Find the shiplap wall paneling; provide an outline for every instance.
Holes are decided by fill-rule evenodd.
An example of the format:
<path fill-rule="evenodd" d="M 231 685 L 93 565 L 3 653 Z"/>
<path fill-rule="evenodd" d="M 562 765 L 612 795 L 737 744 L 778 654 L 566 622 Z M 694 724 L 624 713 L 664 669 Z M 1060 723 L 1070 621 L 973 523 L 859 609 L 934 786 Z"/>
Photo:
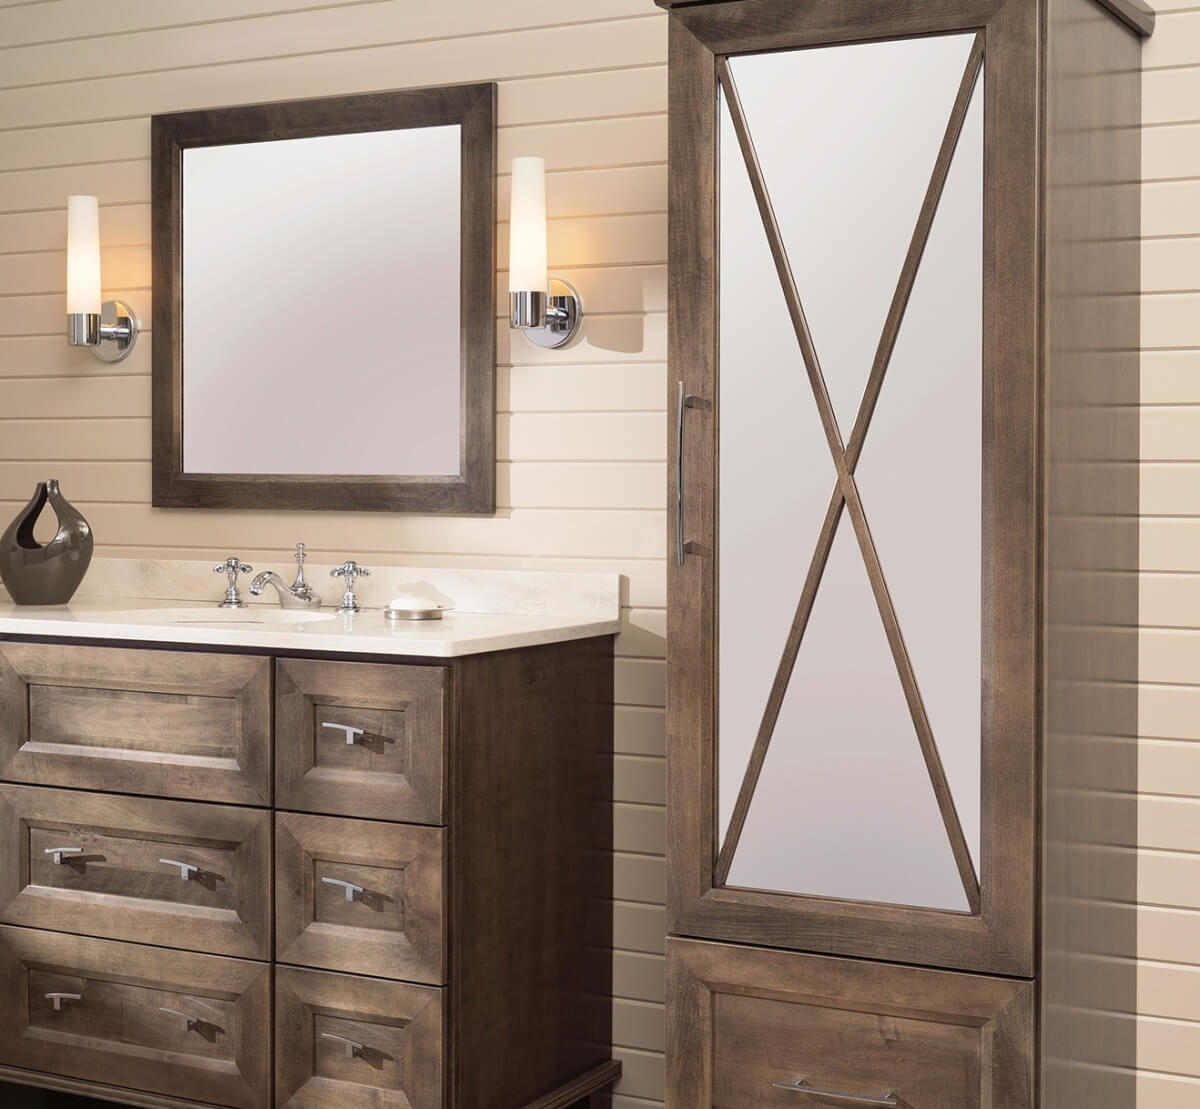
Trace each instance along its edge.
<path fill-rule="evenodd" d="M 96 528 L 99 553 L 110 557 L 209 558 L 235 550 L 251 561 L 283 566 L 296 539 L 304 539 L 314 559 L 467 567 L 607 570 L 625 575 L 616 677 L 614 1037 L 626 1072 L 614 1096 L 614 1109 L 645 1109 L 661 1103 L 663 1084 L 663 797 L 665 602 L 666 17 L 647 0 L 574 0 L 568 8 L 549 9 L 539 0 L 462 0 L 437 6 L 402 0 L 164 0 L 0 2 L 0 517 L 7 519 L 26 501 L 35 480 L 54 474 Z M 499 81 L 499 205 L 507 217 L 510 157 L 532 153 L 546 157 L 551 271 L 579 286 L 589 307 L 582 341 L 566 351 L 542 352 L 504 326 L 508 223 L 498 226 L 498 514 L 484 519 L 366 514 L 154 511 L 149 504 L 149 330 L 128 362 L 106 367 L 62 340 L 66 195 L 92 191 L 100 197 L 105 291 L 129 300 L 147 322 L 151 316 L 149 118 L 153 113 L 238 103 L 482 80 Z"/>
<path fill-rule="evenodd" d="M 1116 1017 L 1136 1024 L 1137 1109 L 1182 1109 L 1200 1104 L 1200 829 L 1200 5 L 1179 0 L 1151 0 L 1159 15 L 1156 33 L 1144 49 L 1143 98 L 1142 353 L 1139 756 L 1137 796 L 1106 798 L 1118 823 L 1122 807 L 1136 806 L 1137 843 L 1112 843 L 1109 851 L 1137 854 L 1138 905 L 1108 904 L 1103 911 L 1135 915 L 1138 940 L 1137 1013 Z"/>

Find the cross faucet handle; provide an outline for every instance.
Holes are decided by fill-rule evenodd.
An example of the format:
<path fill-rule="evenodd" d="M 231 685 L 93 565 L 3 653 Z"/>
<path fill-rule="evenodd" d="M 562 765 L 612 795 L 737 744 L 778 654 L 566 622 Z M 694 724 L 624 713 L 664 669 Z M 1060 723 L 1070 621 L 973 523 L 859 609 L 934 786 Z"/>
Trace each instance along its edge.
<path fill-rule="evenodd" d="M 245 607 L 245 603 L 242 599 L 238 590 L 237 581 L 240 574 L 253 572 L 253 567 L 244 563 L 236 556 L 231 555 L 222 563 L 213 567 L 214 574 L 226 574 L 228 579 L 228 587 L 224 599 L 219 606 L 223 608 L 240 608 Z"/>
<path fill-rule="evenodd" d="M 355 561 L 346 561 L 343 565 L 330 571 L 330 576 L 344 578 L 346 588 L 337 612 L 344 613 L 353 613 L 360 611 L 357 597 L 354 591 L 354 583 L 357 578 L 371 576 L 371 570 L 361 567 Z"/>

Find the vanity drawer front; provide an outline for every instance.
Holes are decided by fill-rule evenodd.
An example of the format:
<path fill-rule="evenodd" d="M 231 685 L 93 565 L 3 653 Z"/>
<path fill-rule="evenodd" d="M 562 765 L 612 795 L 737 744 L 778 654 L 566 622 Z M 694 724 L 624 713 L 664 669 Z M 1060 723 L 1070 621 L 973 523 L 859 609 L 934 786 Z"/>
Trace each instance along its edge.
<path fill-rule="evenodd" d="M 1030 1109 L 1033 1105 L 1033 983 L 965 974 L 674 939 L 668 941 L 668 993 L 672 998 L 667 1039 L 669 1109 L 772 1107 L 791 1109 L 812 1106 L 923 1109 Z"/>
<path fill-rule="evenodd" d="M 448 679 L 445 668 L 366 663 L 279 659 L 276 671 L 276 802 L 279 808 L 421 824 L 442 824 Z"/>
<path fill-rule="evenodd" d="M 279 962 L 438 985 L 446 982 L 443 899 L 444 829 L 290 813 L 276 814 L 276 957 Z"/>
<path fill-rule="evenodd" d="M 0 642 L 0 778 L 40 784 L 256 805 L 271 804 L 271 661 L 264 657 L 118 648 Z"/>
<path fill-rule="evenodd" d="M 443 989 L 280 966 L 276 974 L 276 1104 L 279 1109 L 358 1109 L 365 1104 L 380 1109 L 441 1109 L 444 1103 L 443 1048 L 445 1015 Z"/>
<path fill-rule="evenodd" d="M 0 918 L 2 922 L 265 960 L 271 955 L 270 899 L 262 894 L 271 882 L 271 813 L 261 810 L 0 784 Z M 70 849 L 55 863 L 54 848 Z"/>
<path fill-rule="evenodd" d="M 266 964 L 0 925 L 0 1048 L 0 1063 L 239 1109 L 265 1109 L 270 1103 L 270 967 Z"/>

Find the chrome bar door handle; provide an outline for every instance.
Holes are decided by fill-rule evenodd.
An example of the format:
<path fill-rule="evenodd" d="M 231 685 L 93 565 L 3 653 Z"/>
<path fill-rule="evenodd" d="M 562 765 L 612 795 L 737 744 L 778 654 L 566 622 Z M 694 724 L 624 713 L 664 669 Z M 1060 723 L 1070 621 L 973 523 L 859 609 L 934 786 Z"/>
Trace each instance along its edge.
<path fill-rule="evenodd" d="M 365 1049 L 365 1044 L 351 1039 L 327 1032 L 321 1032 L 321 1037 L 335 1041 L 344 1045 L 346 1057 L 349 1058 L 361 1057 Z"/>
<path fill-rule="evenodd" d="M 167 1007 L 159 1007 L 159 1011 L 165 1013 L 181 1018 L 183 1031 L 191 1031 L 197 1029 L 201 1022 L 200 1018 L 179 1010 Z"/>
<path fill-rule="evenodd" d="M 61 992 L 52 992 L 44 995 L 45 998 L 52 1001 L 53 1009 L 56 1012 L 61 1012 L 63 1001 L 78 1001 L 82 1000 L 81 994 Z"/>
<path fill-rule="evenodd" d="M 322 727 L 331 729 L 340 730 L 344 733 L 346 745 L 353 745 L 357 743 L 359 737 L 365 734 L 364 729 L 342 724 L 327 722 L 322 722 Z"/>
<path fill-rule="evenodd" d="M 364 893 L 364 887 L 350 882 L 323 876 L 321 879 L 322 883 L 330 884 L 344 888 L 345 892 L 345 899 L 348 903 L 355 899 L 355 893 Z"/>
<path fill-rule="evenodd" d="M 69 846 L 44 849 L 44 854 L 52 854 L 54 865 L 62 865 L 65 856 L 82 854 L 82 848 L 78 847 Z"/>
<path fill-rule="evenodd" d="M 772 1083 L 772 1087 L 800 1093 L 815 1098 L 819 1098 L 827 1104 L 832 1103 L 845 1106 L 880 1106 L 898 1109 L 900 1102 L 892 1090 L 885 1090 L 876 1096 L 860 1095 L 820 1088 L 812 1085 L 802 1078 L 797 1078 L 790 1081 Z"/>
<path fill-rule="evenodd" d="M 159 863 L 176 867 L 180 869 L 180 876 L 183 881 L 189 881 L 192 873 L 199 873 L 200 869 L 197 865 L 175 860 L 164 858 L 159 858 Z"/>
<path fill-rule="evenodd" d="M 677 482 L 676 513 L 676 536 L 677 566 L 683 567 L 686 554 L 691 552 L 692 544 L 685 540 L 684 523 L 684 490 L 685 486 L 684 463 L 684 413 L 686 408 L 697 408 L 699 401 L 698 397 L 686 394 L 684 380 L 678 380 L 678 389 L 676 451 L 676 478 Z"/>

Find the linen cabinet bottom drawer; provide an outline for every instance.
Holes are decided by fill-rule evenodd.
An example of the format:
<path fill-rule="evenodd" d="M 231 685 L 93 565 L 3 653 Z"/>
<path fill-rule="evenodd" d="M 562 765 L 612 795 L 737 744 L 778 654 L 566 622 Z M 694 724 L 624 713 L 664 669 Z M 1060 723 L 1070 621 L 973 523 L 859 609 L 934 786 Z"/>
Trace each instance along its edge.
<path fill-rule="evenodd" d="M 671 938 L 668 944 L 670 1015 L 668 1021 L 668 1108 L 673 1109 L 746 1109 L 750 1107 L 892 1107 L 896 1109 L 1027 1109 L 1033 1105 L 1033 984 L 1028 982 Z"/>
<path fill-rule="evenodd" d="M 267 964 L 7 926 L 0 927 L 0 1061 L 12 1066 L 239 1109 L 267 1109 L 270 1095 L 269 1039 L 270 970 Z"/>
<path fill-rule="evenodd" d="M 444 992 L 441 988 L 280 966 L 276 972 L 276 1105 L 281 1109 L 359 1109 L 366 1104 L 375 1109 L 442 1109 L 444 1094 L 443 1056 Z"/>

